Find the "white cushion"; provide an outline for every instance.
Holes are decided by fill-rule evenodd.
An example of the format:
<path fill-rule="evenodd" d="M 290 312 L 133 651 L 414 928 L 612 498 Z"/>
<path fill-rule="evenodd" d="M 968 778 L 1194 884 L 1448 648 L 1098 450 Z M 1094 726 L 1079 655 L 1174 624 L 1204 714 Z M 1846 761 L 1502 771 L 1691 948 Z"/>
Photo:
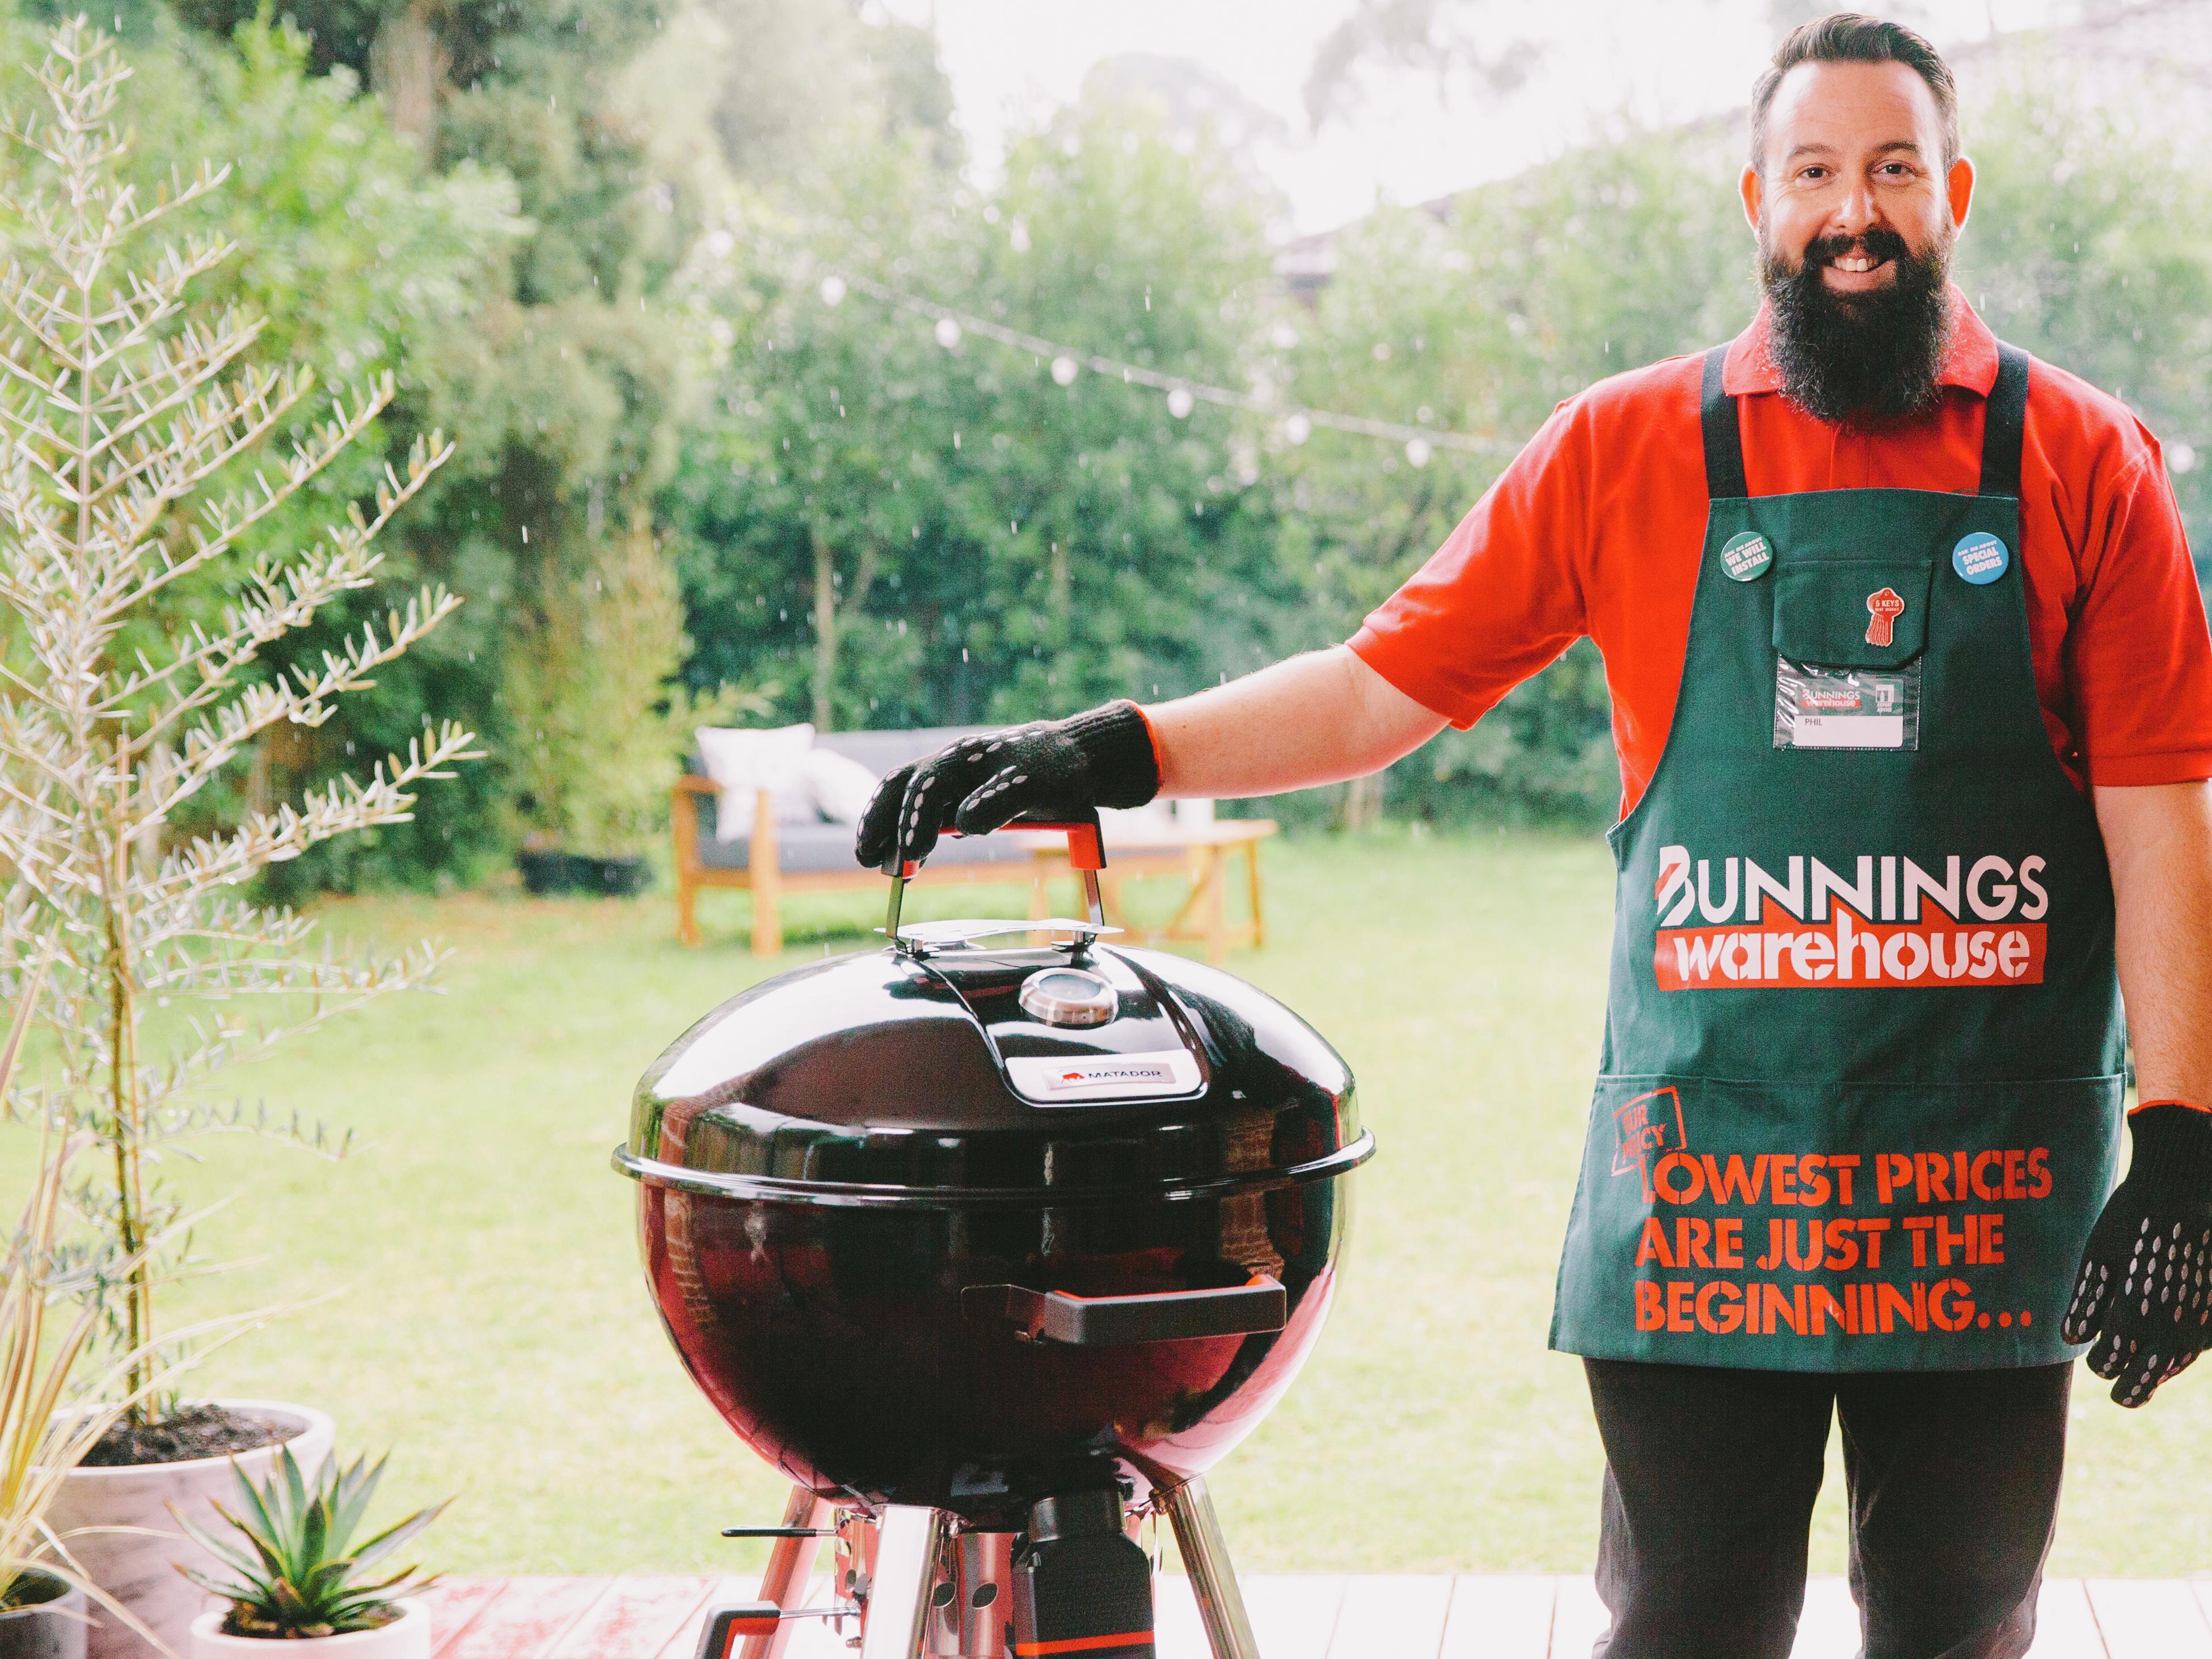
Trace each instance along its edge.
<path fill-rule="evenodd" d="M 818 746 L 809 749 L 803 761 L 804 778 L 815 805 L 823 816 L 839 823 L 856 826 L 881 780 L 873 769 L 848 756 Z"/>
<path fill-rule="evenodd" d="M 805 759 L 812 746 L 815 728 L 809 722 L 775 729 L 698 728 L 694 732 L 707 775 L 718 787 L 716 840 L 725 843 L 750 838 L 754 828 L 757 791 L 769 791 L 778 823 L 805 823 L 821 821 L 805 774 Z"/>

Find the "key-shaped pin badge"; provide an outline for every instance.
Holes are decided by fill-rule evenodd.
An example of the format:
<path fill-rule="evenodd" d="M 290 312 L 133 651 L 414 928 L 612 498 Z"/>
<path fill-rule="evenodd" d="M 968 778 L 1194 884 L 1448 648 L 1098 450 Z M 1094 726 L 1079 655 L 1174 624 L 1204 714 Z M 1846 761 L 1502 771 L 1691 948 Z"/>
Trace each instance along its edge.
<path fill-rule="evenodd" d="M 1868 644 L 1880 647 L 1887 647 L 1893 644 L 1894 623 L 1907 609 L 1905 600 L 1893 589 L 1886 586 L 1867 597 L 1866 605 L 1871 617 L 1865 637 Z"/>

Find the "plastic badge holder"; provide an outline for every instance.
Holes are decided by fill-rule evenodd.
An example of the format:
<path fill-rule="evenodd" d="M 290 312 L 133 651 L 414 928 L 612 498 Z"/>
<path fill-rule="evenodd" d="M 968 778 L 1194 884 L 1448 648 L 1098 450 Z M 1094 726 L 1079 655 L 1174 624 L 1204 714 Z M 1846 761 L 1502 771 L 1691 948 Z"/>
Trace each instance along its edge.
<path fill-rule="evenodd" d="M 1800 663 L 1778 655 L 1773 746 L 1777 748 L 1917 750 L 1921 695 L 1921 659 L 1917 657 L 1898 669 L 1844 668 Z"/>

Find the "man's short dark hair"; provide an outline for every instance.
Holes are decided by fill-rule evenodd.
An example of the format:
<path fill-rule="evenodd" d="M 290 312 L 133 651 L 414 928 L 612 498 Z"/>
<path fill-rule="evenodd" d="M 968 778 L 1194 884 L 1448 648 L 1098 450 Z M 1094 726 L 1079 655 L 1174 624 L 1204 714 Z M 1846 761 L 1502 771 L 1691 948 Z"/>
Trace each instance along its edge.
<path fill-rule="evenodd" d="M 1915 70 L 1929 87 L 1938 111 L 1944 150 L 1942 165 L 1946 171 L 1960 152 L 1957 91 L 1954 72 L 1930 41 L 1903 25 L 1854 13 L 1840 12 L 1814 20 L 1795 29 L 1784 40 L 1755 83 L 1751 107 L 1750 163 L 1762 173 L 1770 109 L 1780 82 L 1794 67 L 1810 62 L 1902 63 Z"/>

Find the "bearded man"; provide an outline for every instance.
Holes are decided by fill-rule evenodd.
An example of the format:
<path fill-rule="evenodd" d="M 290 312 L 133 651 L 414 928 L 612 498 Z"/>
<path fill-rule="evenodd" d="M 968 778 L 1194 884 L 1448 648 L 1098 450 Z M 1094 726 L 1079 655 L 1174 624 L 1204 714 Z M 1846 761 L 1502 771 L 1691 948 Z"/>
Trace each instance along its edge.
<path fill-rule="evenodd" d="M 1430 562 L 1345 645 L 1152 709 L 1125 703 L 958 745 L 888 779 L 858 838 L 864 863 L 924 858 L 943 829 L 986 830 L 1035 805 L 1134 805 L 1159 793 L 1243 798 L 1364 775 L 1483 713 L 1585 634 L 1605 654 L 1624 788 L 1616 926 L 1601 1062 L 1559 1280 L 1552 1346 L 1583 1358 L 1606 1458 L 1599 1571 L 1611 1659 L 1779 1659 L 1791 1650 L 1830 1422 L 1840 1422 L 1851 1514 L 1850 1572 L 1869 1659 L 2025 1653 L 2057 1501 L 2075 1357 L 2137 1407 L 2212 1340 L 2212 641 L 2157 444 L 2120 402 L 1996 340 L 1946 275 L 1974 191 L 1949 70 L 1926 40 L 1894 23 L 1838 14 L 1791 34 L 1755 88 L 1742 204 L 1757 236 L 1766 303 L 1733 343 L 1610 379 L 1565 402 Z M 2129 1036 L 2137 1085 L 2128 1176 L 2116 1187 Z"/>

